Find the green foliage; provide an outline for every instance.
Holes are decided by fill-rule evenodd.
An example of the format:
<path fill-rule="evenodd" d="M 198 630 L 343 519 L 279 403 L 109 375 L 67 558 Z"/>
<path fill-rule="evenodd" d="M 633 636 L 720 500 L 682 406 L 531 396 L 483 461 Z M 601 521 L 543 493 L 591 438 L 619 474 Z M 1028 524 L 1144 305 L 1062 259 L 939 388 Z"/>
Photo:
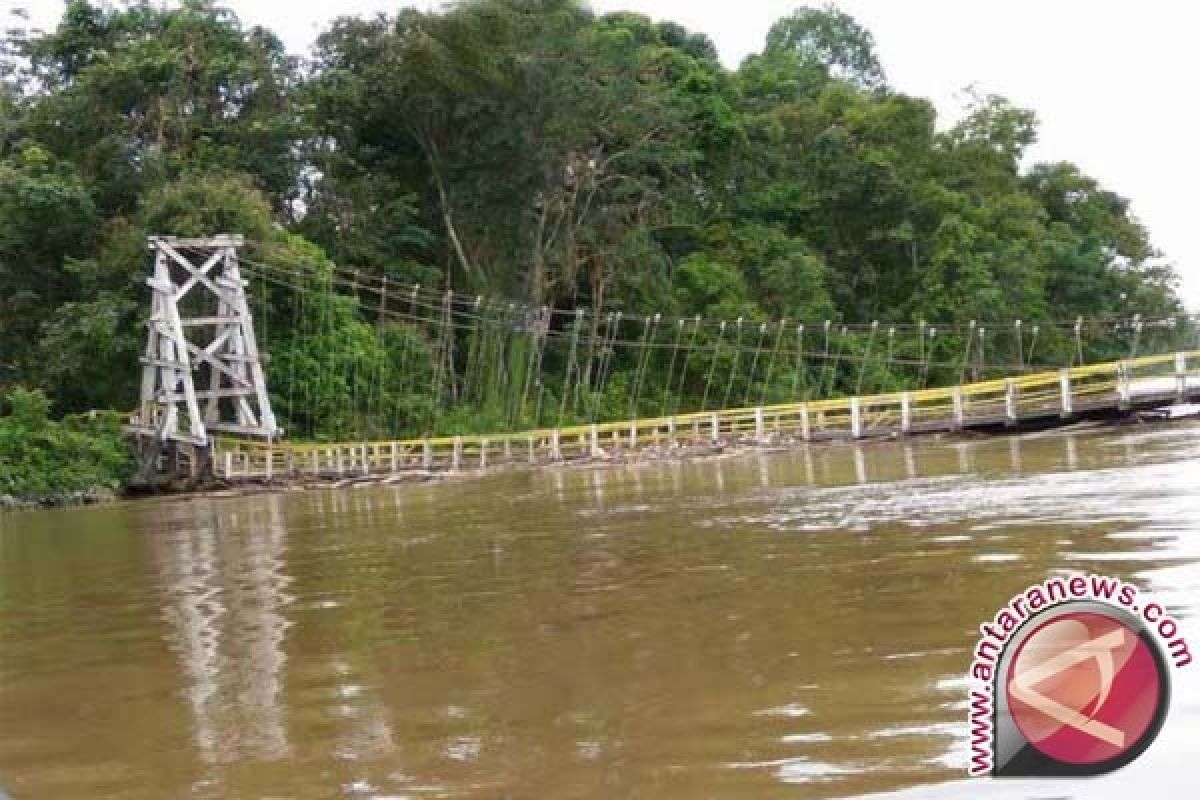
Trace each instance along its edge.
<path fill-rule="evenodd" d="M 726 70 L 706 36 L 634 13 L 599 15 L 577 0 L 468 0 L 434 13 L 405 8 L 391 16 L 337 19 L 320 37 L 312 64 L 288 58 L 273 33 L 247 26 L 213 0 L 120 6 L 73 0 L 58 28 L 46 34 L 10 34 L 0 50 L 0 385 L 43 388 L 57 413 L 133 405 L 146 308 L 146 236 L 242 233 L 251 293 L 276 410 L 293 437 L 387 436 L 528 426 L 958 380 L 970 367 L 969 322 L 989 326 L 991 354 L 1006 369 L 1018 350 L 1012 320 L 1042 326 L 1035 360 L 1054 366 L 1078 358 L 1074 317 L 1164 317 L 1181 312 L 1174 275 L 1122 198 L 1070 164 L 1026 164 L 1038 120 L 1000 97 L 980 95 L 961 123 L 939 133 L 933 105 L 888 87 L 870 32 L 835 8 L 801 8 L 772 27 L 761 52 Z M 444 322 L 439 302 L 407 294 L 413 285 L 507 298 Z M 1089 329 L 1085 358 L 1128 352 L 1131 331 Z M 340 282 L 334 262 L 375 287 L 387 279 L 388 301 Z M 654 315 L 704 319 L 698 326 L 646 325 Z M 929 344 L 914 333 L 919 319 L 944 328 Z M 565 309 L 544 327 L 525 308 Z M 609 324 L 607 310 L 623 309 L 625 322 Z"/>
<path fill-rule="evenodd" d="M 172 235 L 201 237 L 217 232 L 239 233 L 253 241 L 266 241 L 272 237 L 273 219 L 267 196 L 258 190 L 251 179 L 246 174 L 209 171 L 183 175 L 177 180 L 146 192 L 137 220 L 142 231 L 169 231 Z"/>
<path fill-rule="evenodd" d="M 81 415 L 55 421 L 49 417 L 50 402 L 43 393 L 13 387 L 0 398 L 0 494 L 26 501 L 49 501 L 75 493 L 96 490 L 115 490 L 121 486 L 130 468 L 128 454 L 121 434 L 119 415 L 111 413 Z"/>
<path fill-rule="evenodd" d="M 753 307 L 750 303 L 749 291 L 742 273 L 703 254 L 697 253 L 688 257 L 678 265 L 674 278 L 675 293 L 679 306 L 692 310 L 707 316 L 728 319 L 742 315 Z"/>
<path fill-rule="evenodd" d="M 795 57 L 798 68 L 815 67 L 829 75 L 865 88 L 881 86 L 885 79 L 883 70 L 875 53 L 873 37 L 851 17 L 830 5 L 822 9 L 803 8 L 774 24 L 768 33 L 765 54 L 769 57 L 784 54 Z"/>
<path fill-rule="evenodd" d="M 994 95 L 975 97 L 973 110 L 947 134 L 947 139 L 958 147 L 974 147 L 991 151 L 1001 158 L 1000 163 L 1013 172 L 1017 170 L 1020 159 L 1026 149 L 1037 140 L 1037 116 L 1031 111 L 1013 106 L 1007 99 Z"/>
<path fill-rule="evenodd" d="M 357 317 L 352 299 L 332 293 L 318 275 L 308 285 L 302 317 L 271 343 L 273 404 L 283 414 L 283 425 L 295 435 L 328 440 L 343 440 L 354 434 L 384 438 L 387 431 L 428 429 L 435 407 L 429 390 L 433 373 L 431 346 L 418 331 L 405 325 L 381 322 L 373 326 Z"/>
<path fill-rule="evenodd" d="M 60 162 L 42 147 L 27 140 L 11 162 L 0 161 L 0 295 L 4 300 L 0 307 L 0 363 L 19 373 L 25 373 L 35 365 L 38 323 L 47 311 L 77 295 L 81 283 L 67 266 L 71 259 L 86 255 L 95 244 L 97 219 L 94 205 L 76 171 L 69 165 Z"/>
<path fill-rule="evenodd" d="M 230 170 L 253 174 L 282 208 L 294 185 L 297 166 L 292 147 L 300 131 L 289 93 L 296 74 L 277 37 L 260 29 L 244 30 L 234 14 L 211 0 L 189 0 L 173 11 L 140 4 L 122 10 L 101 8 L 85 0 L 72 0 L 57 31 L 25 41 L 20 49 L 28 60 L 27 83 L 38 92 L 26 122 L 30 134 L 61 156 L 81 165 L 102 208 L 132 210 L 141 192 L 186 171 Z"/>

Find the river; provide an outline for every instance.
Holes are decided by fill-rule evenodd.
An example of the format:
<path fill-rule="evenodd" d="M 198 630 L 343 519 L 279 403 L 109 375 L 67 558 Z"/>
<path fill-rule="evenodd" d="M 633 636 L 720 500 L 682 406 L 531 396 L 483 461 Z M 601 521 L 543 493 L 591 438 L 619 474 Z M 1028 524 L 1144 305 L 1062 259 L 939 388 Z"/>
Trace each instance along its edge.
<path fill-rule="evenodd" d="M 1147 754 L 1122 772 L 1084 784 L 965 783 L 965 673 L 977 630 L 1013 593 L 1062 569 L 1106 572 L 1138 583 L 1180 618 L 1196 652 L 1200 628 L 1200 425 L 1185 423 L 957 442 L 926 439 L 616 468 L 517 471 L 430 484 L 224 497 L 164 498 L 94 508 L 0 514 L 0 788 L 15 800 L 125 798 L 838 798 L 880 793 L 897 798 L 1118 797 L 1130 789 L 1163 797 L 1194 773 L 1194 732 L 1200 723 L 1200 664 L 1178 671 L 1168 726 Z"/>

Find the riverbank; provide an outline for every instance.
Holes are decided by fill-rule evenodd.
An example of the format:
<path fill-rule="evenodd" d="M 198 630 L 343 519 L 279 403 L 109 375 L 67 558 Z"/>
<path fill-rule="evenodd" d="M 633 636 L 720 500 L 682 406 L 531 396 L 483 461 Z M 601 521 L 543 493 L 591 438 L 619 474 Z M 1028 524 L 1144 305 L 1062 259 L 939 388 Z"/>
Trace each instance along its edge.
<path fill-rule="evenodd" d="M 95 504 L 117 498 L 126 488 L 130 474 L 131 462 L 121 427 L 123 416 L 116 412 L 93 412 L 55 420 L 50 417 L 50 403 L 43 393 L 15 388 L 0 398 L 0 510 L 11 509 Z"/>
<path fill-rule="evenodd" d="M 116 501 L 123 496 L 122 492 L 106 487 L 97 486 L 76 491 L 56 493 L 26 497 L 10 495 L 0 495 L 0 511 L 27 510 L 31 509 L 94 505 Z"/>
<path fill-rule="evenodd" d="M 669 462 L 696 462 L 745 454 L 794 450 L 803 446 L 834 448 L 853 442 L 862 446 L 906 438 L 894 433 L 857 439 L 828 439 L 805 444 L 801 440 L 768 442 L 732 441 L 710 443 L 691 441 L 661 442 L 634 450 L 623 448 L 584 450 L 551 463 L 493 462 L 485 467 L 435 468 L 408 467 L 389 472 L 366 471 L 357 475 L 352 467 L 341 473 L 314 474 L 278 472 L 270 477 L 188 479 L 166 482 L 152 490 L 136 488 L 129 483 L 132 469 L 120 428 L 120 417 L 114 412 L 99 412 L 57 421 L 49 420 L 37 397 L 28 392 L 9 408 L 20 409 L 0 419 L 0 467 L 6 468 L 0 481 L 0 511 L 90 505 L 152 495 L 230 497 L 269 493 L 343 489 L 466 479 L 499 469 L 588 469 Z M 1158 424 L 1199 414 L 1200 405 L 1170 407 L 1048 426 L 1045 433 L 1141 424 Z M 1019 434 L 1030 435 L 1030 428 L 1004 427 L 986 431 L 929 432 L 912 435 L 937 441 L 988 438 Z"/>

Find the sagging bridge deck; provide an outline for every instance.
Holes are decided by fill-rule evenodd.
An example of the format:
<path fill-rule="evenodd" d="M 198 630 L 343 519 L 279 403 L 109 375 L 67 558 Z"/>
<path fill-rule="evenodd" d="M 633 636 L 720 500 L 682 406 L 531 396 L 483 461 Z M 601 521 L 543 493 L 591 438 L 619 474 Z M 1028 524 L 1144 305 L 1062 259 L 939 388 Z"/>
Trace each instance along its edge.
<path fill-rule="evenodd" d="M 683 414 L 670 417 L 491 435 L 441 437 L 410 440 L 336 443 L 265 443 L 224 437 L 215 441 L 210 460 L 213 477 L 227 482 L 341 478 L 488 469 L 498 466 L 637 459 L 641 457 L 743 446 L 784 446 L 802 443 L 1065 423 L 1082 417 L 1116 415 L 1200 399 L 1200 350 L 1090 365 L 950 387 L 769 406 Z"/>

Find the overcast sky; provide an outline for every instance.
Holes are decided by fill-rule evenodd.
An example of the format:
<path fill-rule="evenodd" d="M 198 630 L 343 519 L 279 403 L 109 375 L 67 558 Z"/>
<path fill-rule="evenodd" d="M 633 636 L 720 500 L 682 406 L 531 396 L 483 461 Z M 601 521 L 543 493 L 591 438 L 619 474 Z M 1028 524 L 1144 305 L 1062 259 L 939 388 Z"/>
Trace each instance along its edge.
<path fill-rule="evenodd" d="M 1200 140 L 1193 82 L 1200 74 L 1200 47 L 1194 42 L 1200 10 L 1187 0 L 974 0 L 839 0 L 834 4 L 851 14 L 872 31 L 891 84 L 899 90 L 933 99 L 944 118 L 951 118 L 961 110 L 961 88 L 973 83 L 983 92 L 1001 94 L 1037 112 L 1041 120 L 1040 141 L 1031 155 L 1036 160 L 1071 159 L 1112 189 L 1132 199 L 1135 211 L 1150 230 L 1154 241 L 1184 275 L 1184 295 L 1191 310 L 1200 310 L 1200 222 L 1192 192 L 1200 183 Z M 598 11 L 628 9 L 674 20 L 711 36 L 727 65 L 734 66 L 747 54 L 760 48 L 770 24 L 802 3 L 798 0 L 591 0 Z M 271 27 L 294 52 L 305 53 L 319 30 L 335 15 L 394 11 L 398 0 L 224 0 L 246 22 Z M 41 25 L 53 25 L 65 4 L 62 0 L 0 0 L 0 8 L 27 7 Z M 411 4 L 434 9 L 443 3 L 422 0 Z"/>

